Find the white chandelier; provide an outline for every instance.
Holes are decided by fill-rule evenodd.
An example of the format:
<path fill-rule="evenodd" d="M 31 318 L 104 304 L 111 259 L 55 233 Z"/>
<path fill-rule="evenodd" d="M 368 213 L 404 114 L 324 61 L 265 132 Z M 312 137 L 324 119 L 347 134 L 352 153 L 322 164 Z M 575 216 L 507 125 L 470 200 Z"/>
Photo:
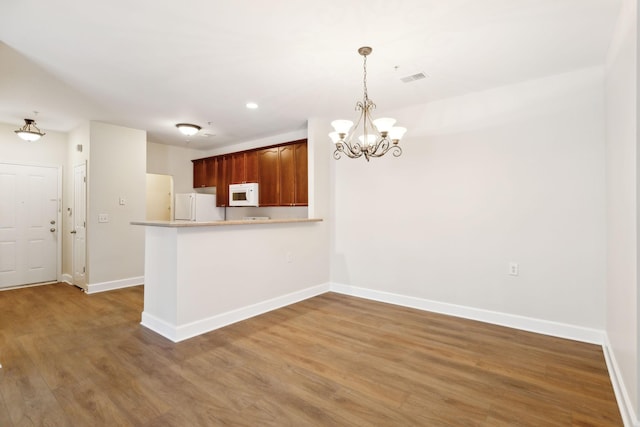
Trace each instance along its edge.
<path fill-rule="evenodd" d="M 391 118 L 381 118 L 374 120 L 371 113 L 376 107 L 375 103 L 368 98 L 367 85 L 366 79 L 367 75 L 366 65 L 367 57 L 372 51 L 372 47 L 360 47 L 357 52 L 364 57 L 363 63 L 364 75 L 363 81 L 364 85 L 364 99 L 356 103 L 356 111 L 360 111 L 360 115 L 355 125 L 350 120 L 336 120 L 331 123 L 335 130 L 328 135 L 336 146 L 333 156 L 337 161 L 343 153 L 348 157 L 357 158 L 364 156 L 368 162 L 371 157 L 381 157 L 391 150 L 395 157 L 399 157 L 402 153 L 402 149 L 398 144 L 407 129 L 403 127 L 394 127 L 396 120 Z M 363 125 L 362 133 L 354 142 L 353 137 L 361 121 Z"/>

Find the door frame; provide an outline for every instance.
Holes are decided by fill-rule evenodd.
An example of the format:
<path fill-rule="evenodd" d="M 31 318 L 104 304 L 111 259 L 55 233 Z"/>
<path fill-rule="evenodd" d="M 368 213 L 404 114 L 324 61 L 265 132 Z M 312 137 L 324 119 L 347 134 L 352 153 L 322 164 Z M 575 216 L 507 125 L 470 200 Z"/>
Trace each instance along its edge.
<path fill-rule="evenodd" d="M 62 282 L 62 244 L 65 228 L 66 228 L 62 221 L 62 215 L 63 193 L 62 189 L 63 177 L 63 166 L 58 164 L 34 163 L 12 162 L 4 162 L 0 161 L 0 164 L 10 165 L 22 167 L 36 167 L 51 168 L 56 170 L 57 184 L 57 209 L 56 218 L 57 230 L 56 255 L 56 282 Z M 28 285 L 20 285 L 17 287 L 28 286 L 35 286 L 44 284 L 55 283 L 53 282 L 44 282 Z M 4 288 L 8 290 L 12 288 Z"/>
<path fill-rule="evenodd" d="M 85 220 L 84 233 L 84 267 L 84 280 L 80 284 L 76 279 L 75 271 L 76 269 L 76 250 L 77 240 L 75 234 L 71 234 L 70 250 L 69 251 L 71 259 L 70 262 L 71 267 L 70 276 L 70 283 L 86 292 L 88 291 L 88 261 L 87 250 L 88 234 L 87 230 L 88 212 L 88 162 L 84 161 L 73 166 L 71 172 L 71 179 L 72 195 L 70 196 L 71 202 L 71 214 L 70 216 L 71 222 L 70 226 L 71 228 L 70 232 L 75 230 L 76 218 L 77 213 L 76 206 L 76 201 L 77 197 L 76 190 L 76 168 L 84 168 L 84 181 L 83 185 L 84 197 L 84 216 Z"/>

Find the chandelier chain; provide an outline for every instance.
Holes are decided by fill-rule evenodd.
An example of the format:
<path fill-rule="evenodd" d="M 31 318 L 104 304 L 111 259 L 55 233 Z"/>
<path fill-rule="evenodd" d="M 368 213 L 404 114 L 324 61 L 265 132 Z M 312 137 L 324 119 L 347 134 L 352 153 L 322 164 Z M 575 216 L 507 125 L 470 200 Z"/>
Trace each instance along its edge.
<path fill-rule="evenodd" d="M 365 104 L 368 99 L 367 79 L 367 66 L 366 68 L 367 62 L 367 55 L 364 55 L 363 68 L 363 80 L 364 92 L 364 96 Z"/>

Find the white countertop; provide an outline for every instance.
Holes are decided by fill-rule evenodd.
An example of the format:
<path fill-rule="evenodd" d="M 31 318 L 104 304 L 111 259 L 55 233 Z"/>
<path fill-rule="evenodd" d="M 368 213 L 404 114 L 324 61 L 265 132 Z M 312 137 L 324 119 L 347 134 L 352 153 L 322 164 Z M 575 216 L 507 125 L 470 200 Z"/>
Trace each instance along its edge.
<path fill-rule="evenodd" d="M 243 225 L 271 224 L 294 223 L 319 222 L 324 220 L 317 218 L 299 218 L 297 219 L 279 219 L 257 220 L 239 220 L 217 221 L 198 222 L 190 221 L 132 221 L 131 224 L 134 225 L 152 226 L 161 227 L 174 227 L 178 228 L 183 227 L 199 227 L 220 226 Z"/>

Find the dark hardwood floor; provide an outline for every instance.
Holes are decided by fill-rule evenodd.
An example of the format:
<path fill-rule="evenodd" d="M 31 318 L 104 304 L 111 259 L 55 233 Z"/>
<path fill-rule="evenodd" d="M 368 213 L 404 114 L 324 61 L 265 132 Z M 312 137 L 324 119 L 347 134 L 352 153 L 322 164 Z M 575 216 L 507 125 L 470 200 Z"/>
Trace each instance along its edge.
<path fill-rule="evenodd" d="M 180 343 L 175 344 L 139 325 L 143 296 L 142 286 L 87 296 L 65 283 L 0 292 L 0 426 L 214 426 L 218 425 L 275 426 L 412 426 L 622 426 L 601 347 L 329 293 Z"/>

